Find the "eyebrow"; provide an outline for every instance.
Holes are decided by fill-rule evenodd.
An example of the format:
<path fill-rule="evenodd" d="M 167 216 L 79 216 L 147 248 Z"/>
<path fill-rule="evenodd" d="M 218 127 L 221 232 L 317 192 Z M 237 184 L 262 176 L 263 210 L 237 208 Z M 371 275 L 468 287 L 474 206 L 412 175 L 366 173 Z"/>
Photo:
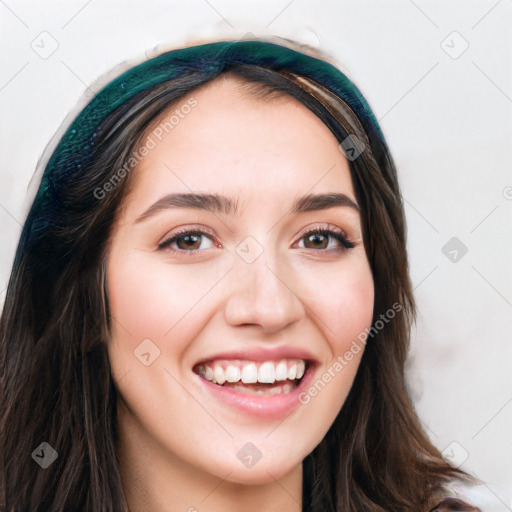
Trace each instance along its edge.
<path fill-rule="evenodd" d="M 217 194 L 195 193 L 184 193 L 180 194 L 170 194 L 163 197 L 157 201 L 136 219 L 136 223 L 144 220 L 164 210 L 176 208 L 190 208 L 220 213 L 233 214 L 237 212 L 238 208 L 238 199 L 231 198 Z"/>
<path fill-rule="evenodd" d="M 292 213 L 299 213 L 322 210 L 334 207 L 348 207 L 354 209 L 358 212 L 360 211 L 359 205 L 346 195 L 341 193 L 329 193 L 327 194 L 310 194 L 296 199 L 292 208 Z"/>
<path fill-rule="evenodd" d="M 135 221 L 137 223 L 153 216 L 162 211 L 175 208 L 189 208 L 214 212 L 215 213 L 236 214 L 238 210 L 238 198 L 232 198 L 218 194 L 198 193 L 183 193 L 179 194 L 168 194 L 157 201 L 141 214 Z M 294 202 L 291 211 L 293 213 L 301 213 L 328 209 L 334 207 L 349 207 L 359 212 L 360 208 L 354 201 L 344 194 L 340 193 L 331 193 L 327 194 L 309 194 L 305 196 L 297 198 Z"/>

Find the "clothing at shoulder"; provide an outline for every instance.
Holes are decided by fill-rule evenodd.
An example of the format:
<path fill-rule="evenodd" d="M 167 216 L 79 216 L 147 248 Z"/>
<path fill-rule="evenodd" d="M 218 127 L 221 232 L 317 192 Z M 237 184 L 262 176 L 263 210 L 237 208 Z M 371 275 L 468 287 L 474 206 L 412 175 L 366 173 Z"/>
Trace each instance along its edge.
<path fill-rule="evenodd" d="M 433 508 L 430 512 L 481 512 L 480 509 L 461 500 L 456 498 L 444 498 L 437 506 Z"/>

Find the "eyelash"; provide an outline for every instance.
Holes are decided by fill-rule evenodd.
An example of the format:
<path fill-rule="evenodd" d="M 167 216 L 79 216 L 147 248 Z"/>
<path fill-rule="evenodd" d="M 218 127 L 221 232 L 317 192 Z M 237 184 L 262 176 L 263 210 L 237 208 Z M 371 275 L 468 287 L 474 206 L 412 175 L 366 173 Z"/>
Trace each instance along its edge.
<path fill-rule="evenodd" d="M 200 236 L 207 236 L 214 244 L 215 238 L 213 234 L 207 231 L 199 229 L 184 229 L 176 233 L 170 238 L 163 241 L 158 244 L 158 250 L 167 250 L 177 254 L 185 254 L 192 255 L 205 250 L 203 249 L 195 249 L 191 250 L 175 249 L 168 247 L 185 235 Z M 310 249 L 310 250 L 323 252 L 344 251 L 355 247 L 355 245 L 347 239 L 345 235 L 340 231 L 334 230 L 331 228 L 314 228 L 301 235 L 298 241 L 301 241 L 308 236 L 317 235 L 329 237 L 333 238 L 341 244 L 339 247 L 332 249 Z"/>
<path fill-rule="evenodd" d="M 301 235 L 299 239 L 300 241 L 304 239 L 309 236 L 316 235 L 333 238 L 341 244 L 340 246 L 334 249 L 310 249 L 313 250 L 317 250 L 322 252 L 335 251 L 344 251 L 344 250 L 353 248 L 356 246 L 351 242 L 350 242 L 342 232 L 331 228 L 315 228 L 308 231 Z"/>
<path fill-rule="evenodd" d="M 210 238 L 213 244 L 215 238 L 213 234 L 207 231 L 199 229 L 190 229 L 186 228 L 176 233 L 170 238 L 165 240 L 158 244 L 158 248 L 162 250 L 168 250 L 174 253 L 179 254 L 183 254 L 185 253 L 193 255 L 194 254 L 201 251 L 201 249 L 191 250 L 171 249 L 173 248 L 168 247 L 175 242 L 180 238 L 186 235 L 201 236 L 206 236 Z"/>

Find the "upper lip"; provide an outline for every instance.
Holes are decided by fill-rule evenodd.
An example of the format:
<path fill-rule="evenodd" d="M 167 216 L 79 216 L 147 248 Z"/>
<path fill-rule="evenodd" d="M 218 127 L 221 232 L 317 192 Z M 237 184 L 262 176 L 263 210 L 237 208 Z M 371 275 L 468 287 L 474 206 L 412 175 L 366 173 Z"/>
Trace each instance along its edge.
<path fill-rule="evenodd" d="M 194 365 L 205 363 L 217 360 L 245 360 L 257 362 L 272 361 L 279 361 L 285 359 L 299 359 L 311 362 L 316 362 L 316 358 L 309 352 L 301 348 L 288 346 L 280 346 L 282 347 L 269 348 L 255 347 L 216 353 L 212 355 L 204 357 L 197 361 Z"/>

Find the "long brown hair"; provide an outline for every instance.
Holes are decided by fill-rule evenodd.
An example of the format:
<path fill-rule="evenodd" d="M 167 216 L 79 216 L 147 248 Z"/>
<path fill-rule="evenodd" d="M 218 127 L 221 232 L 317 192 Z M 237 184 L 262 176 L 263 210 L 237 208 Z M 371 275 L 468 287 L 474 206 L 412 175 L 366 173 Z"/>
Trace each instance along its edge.
<path fill-rule="evenodd" d="M 105 259 L 110 230 L 121 202 L 130 187 L 131 176 L 126 176 L 99 200 L 92 192 L 105 184 L 139 146 L 142 135 L 157 117 L 186 95 L 217 78 L 193 71 L 145 90 L 105 117 L 95 139 L 96 153 L 79 179 L 66 179 L 52 190 L 52 207 L 43 233 L 32 243 L 28 227 L 34 211 L 30 212 L 17 249 L 0 325 L 1 417 L 1 463 L 2 511 L 127 511 L 116 452 L 116 395 L 107 355 L 110 321 L 105 276 Z M 366 133 L 352 108 L 335 95 L 303 77 L 250 65 L 233 65 L 228 71 L 249 93 L 269 102 L 273 96 L 285 94 L 301 102 L 323 121 L 341 143 L 349 132 L 361 143 L 361 155 L 349 162 L 356 196 L 361 209 L 364 241 L 375 284 L 374 323 L 394 304 L 401 304 L 401 312 L 369 339 L 351 391 L 328 434 L 304 461 L 303 510 L 310 512 L 377 512 L 430 510 L 443 495 L 443 487 L 450 479 L 466 475 L 446 463 L 423 431 L 407 392 L 404 367 L 415 309 L 408 272 L 404 212 L 394 164 L 384 139 L 375 133 Z M 54 463 L 45 470 L 35 463 L 30 454 L 44 441 L 59 453 Z"/>

